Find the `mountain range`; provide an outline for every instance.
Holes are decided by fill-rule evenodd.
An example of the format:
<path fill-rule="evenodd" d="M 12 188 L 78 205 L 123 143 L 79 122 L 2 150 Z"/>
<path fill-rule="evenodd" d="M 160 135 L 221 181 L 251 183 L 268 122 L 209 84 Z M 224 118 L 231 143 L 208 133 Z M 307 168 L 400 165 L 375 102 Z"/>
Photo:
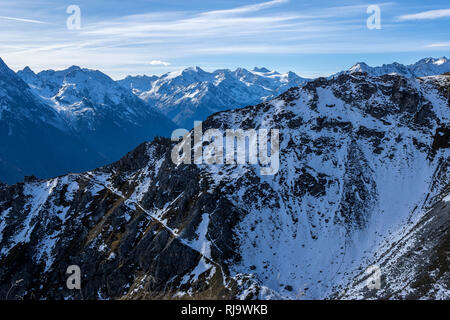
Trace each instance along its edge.
<path fill-rule="evenodd" d="M 0 171 L 0 180 L 10 183 L 22 180 L 25 175 L 35 175 L 43 177 L 49 177 L 79 170 L 82 171 L 106 160 L 94 150 L 87 148 L 74 132 L 68 129 L 64 120 L 59 113 L 35 95 L 27 84 L 23 81 L 0 60 Z"/>
<path fill-rule="evenodd" d="M 116 81 L 99 71 L 86 69 L 75 66 L 60 71 L 48 70 L 34 73 L 28 66 L 15 75 L 1 60 L 2 96 L 0 114 L 1 145 L 0 150 L 0 180 L 9 183 L 17 182 L 29 175 L 46 178 L 70 172 L 79 172 L 107 164 L 118 159 L 141 142 L 147 141 L 158 135 L 168 137 L 176 127 L 192 128 L 194 120 L 203 120 L 213 113 L 229 109 L 233 109 L 270 100 L 290 88 L 305 85 L 310 80 L 289 72 L 283 74 L 263 68 L 254 68 L 250 71 L 243 68 L 232 70 L 224 69 L 207 72 L 198 67 L 185 69 L 160 76 L 138 76 Z M 445 57 L 423 59 L 412 65 L 406 66 L 396 63 L 372 68 L 363 63 L 359 63 L 343 73 L 365 72 L 375 76 L 394 73 L 412 77 L 440 74 L 450 71 L 449 62 Z"/>
<path fill-rule="evenodd" d="M 170 156 L 176 142 L 160 137 L 142 144 L 115 163 L 90 171 L 43 180 L 32 179 L 13 185 L 0 185 L 0 296 L 9 295 L 18 299 L 424 299 L 448 299 L 450 290 L 449 249 L 450 175 L 450 144 L 450 75 L 430 76 L 418 79 L 395 75 L 372 76 L 366 73 L 352 72 L 341 74 L 329 79 L 319 78 L 288 90 L 276 97 L 253 106 L 214 113 L 203 122 L 203 129 L 278 129 L 280 133 L 279 172 L 271 176 L 260 176 L 260 165 L 240 165 L 174 164 Z M 82 275 L 82 290 L 66 290 L 66 270 L 69 265 L 79 265 Z M 368 287 L 368 268 L 380 270 L 380 289 Z"/>
<path fill-rule="evenodd" d="M 159 135 L 168 136 L 176 126 L 157 110 L 149 106 L 133 94 L 99 71 L 84 69 L 75 66 L 59 71 L 48 70 L 36 74 L 28 67 L 16 74 L 1 61 L 0 66 L 1 95 L 0 136 L 1 141 L 0 152 L 0 180 L 9 183 L 20 181 L 25 176 L 33 175 L 43 178 L 55 176 L 71 172 L 79 172 L 94 168 L 117 160 L 132 148 Z"/>
<path fill-rule="evenodd" d="M 398 74 L 410 78 L 424 77 L 426 76 L 443 74 L 450 71 L 450 61 L 446 57 L 434 58 L 429 57 L 420 60 L 413 64 L 405 65 L 396 62 L 389 64 L 383 64 L 382 66 L 372 67 L 368 66 L 366 63 L 362 62 L 357 63 L 348 70 L 343 72 L 338 73 L 338 75 L 344 73 L 364 72 L 373 76 L 380 76 L 386 74 Z"/>
<path fill-rule="evenodd" d="M 199 67 L 194 67 L 164 74 L 160 76 L 129 76 L 117 82 L 129 89 L 146 102 L 158 109 L 178 125 L 184 128 L 192 128 L 195 120 L 203 120 L 210 115 L 217 112 L 259 103 L 275 97 L 290 88 L 300 86 L 311 80 L 299 76 L 293 72 L 289 72 L 282 74 L 276 71 L 271 71 L 264 67 L 260 68 L 256 67 L 249 71 L 244 68 L 238 68 L 234 71 L 227 69 L 221 69 L 210 72 L 206 72 Z M 394 63 L 372 68 L 363 62 L 357 63 L 348 70 L 339 73 L 330 77 L 344 73 L 363 72 L 375 76 L 395 73 L 411 78 L 442 74 L 450 71 L 450 61 L 445 57 L 439 58 L 425 58 L 413 64 L 405 66 L 399 63 Z"/>
<path fill-rule="evenodd" d="M 222 69 L 211 72 L 207 72 L 198 67 L 194 67 L 164 74 L 160 77 L 154 76 L 129 76 L 117 82 L 131 90 L 143 100 L 158 109 L 178 125 L 183 128 L 191 129 L 195 121 L 203 121 L 211 114 L 229 109 L 242 107 L 258 103 L 274 97 L 291 88 L 301 85 L 309 80 L 301 77 L 292 72 L 283 74 L 263 68 L 253 68 L 250 72 L 242 67 L 235 70 Z"/>

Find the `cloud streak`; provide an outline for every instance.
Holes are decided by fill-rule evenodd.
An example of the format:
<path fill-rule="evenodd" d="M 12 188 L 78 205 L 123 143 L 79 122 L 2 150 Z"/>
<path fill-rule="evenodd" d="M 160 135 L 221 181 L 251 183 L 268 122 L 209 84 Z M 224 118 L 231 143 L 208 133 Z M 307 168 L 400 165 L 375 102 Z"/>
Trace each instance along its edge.
<path fill-rule="evenodd" d="M 150 6 L 128 11 L 117 10 L 96 16 L 90 16 L 94 10 L 83 7 L 83 21 L 81 30 L 67 31 L 65 22 L 67 18 L 64 5 L 60 10 L 33 10 L 25 5 L 2 11 L 3 25 L 9 25 L 8 19 L 18 21 L 8 32 L 0 33 L 0 51 L 16 70 L 30 64 L 32 68 L 60 68 L 75 64 L 103 70 L 114 77 L 127 75 L 123 73 L 162 72 L 183 66 L 213 64 L 217 66 L 232 63 L 236 66 L 245 66 L 259 57 L 271 57 L 301 54 L 347 54 L 378 53 L 435 50 L 446 47 L 447 39 L 439 39 L 440 35 L 423 37 L 399 37 L 397 31 L 404 24 L 392 23 L 402 13 L 394 3 L 386 2 L 377 5 L 390 8 L 382 12 L 390 12 L 390 24 L 383 22 L 383 28 L 393 32 L 387 33 L 366 30 L 367 4 L 346 1 L 342 6 L 326 7 L 285 0 L 261 0 L 257 3 L 217 9 L 216 5 L 205 1 L 205 10 L 193 10 L 180 5 L 176 11 L 158 11 Z M 445 10 L 434 10 L 412 15 L 403 15 L 404 19 L 445 16 Z M 383 21 L 388 21 L 388 13 L 383 13 Z M 36 21 L 19 17 L 37 17 Z"/>
<path fill-rule="evenodd" d="M 21 22 L 31 23 L 40 24 L 49 24 L 46 22 L 37 20 L 21 18 L 13 17 L 4 16 L 0 16 L 0 19 L 16 21 Z"/>
<path fill-rule="evenodd" d="M 450 42 L 446 42 L 448 43 L 435 43 L 427 45 L 426 47 L 431 48 L 435 48 L 450 47 Z"/>
<path fill-rule="evenodd" d="M 290 1 L 288 0 L 272 0 L 274 1 L 270 1 L 251 5 L 243 6 L 231 9 L 221 10 L 216 10 L 203 13 L 203 15 L 210 15 L 212 16 L 241 14 L 255 12 L 271 7 L 287 3 Z"/>
<path fill-rule="evenodd" d="M 426 11 L 414 14 L 402 15 L 397 17 L 398 21 L 419 20 L 430 20 L 443 18 L 448 17 L 450 17 L 450 9 L 441 9 L 439 10 L 434 10 Z"/>

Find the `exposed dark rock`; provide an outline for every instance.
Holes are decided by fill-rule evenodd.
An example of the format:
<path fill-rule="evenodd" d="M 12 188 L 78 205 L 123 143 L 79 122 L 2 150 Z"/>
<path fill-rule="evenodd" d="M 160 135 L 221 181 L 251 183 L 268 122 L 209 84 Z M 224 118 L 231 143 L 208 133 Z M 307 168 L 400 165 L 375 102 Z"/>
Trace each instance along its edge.
<path fill-rule="evenodd" d="M 423 239 L 406 253 L 404 267 L 427 257 L 435 257 L 411 279 L 412 298 L 435 297 L 435 284 L 448 279 L 448 266 L 445 259 L 448 255 L 448 202 L 436 206 L 436 199 L 448 193 L 448 152 L 449 130 L 443 124 L 447 119 L 433 111 L 447 106 L 432 105 L 421 87 L 402 77 L 389 75 L 377 78 L 362 74 L 344 74 L 334 79 L 319 78 L 300 88 L 290 89 L 274 101 L 231 111 L 216 113 L 203 122 L 203 129 L 266 128 L 280 130 L 280 170 L 273 176 L 260 175 L 260 165 L 175 165 L 170 158 L 174 142 L 162 137 L 142 144 L 115 163 L 92 171 L 44 180 L 28 178 L 22 183 L 0 186 L 0 296 L 15 299 L 163 299 L 184 298 L 221 299 L 297 298 L 300 289 L 308 299 L 330 297 L 335 286 L 351 278 L 363 266 L 356 266 L 348 252 L 356 252 L 368 260 L 374 256 L 362 249 L 355 238 L 371 231 L 369 238 L 386 240 L 392 247 L 397 245 L 388 233 L 378 236 L 376 227 L 383 223 L 382 215 L 389 215 L 388 223 L 398 217 L 404 220 L 433 208 L 417 226 Z M 82 290 L 69 290 L 66 286 L 68 265 L 79 265 L 82 272 Z M 370 298 L 405 298 L 393 285 L 379 294 L 363 291 L 364 296 Z M 380 264 L 389 270 L 384 279 L 395 284 L 396 269 L 380 259 Z M 387 200 L 395 209 L 383 206 Z M 381 242 L 372 242 L 371 246 L 379 246 Z"/>

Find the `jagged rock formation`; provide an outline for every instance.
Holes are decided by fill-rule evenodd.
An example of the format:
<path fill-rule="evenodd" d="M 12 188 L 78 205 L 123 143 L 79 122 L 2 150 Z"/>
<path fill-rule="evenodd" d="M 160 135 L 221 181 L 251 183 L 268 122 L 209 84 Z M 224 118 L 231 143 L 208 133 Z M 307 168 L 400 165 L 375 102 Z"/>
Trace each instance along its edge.
<path fill-rule="evenodd" d="M 446 78 L 438 77 L 416 80 L 396 75 L 376 77 L 356 73 L 329 79 L 319 78 L 299 88 L 292 88 L 275 99 L 255 106 L 213 114 L 203 124 L 203 128 L 280 129 L 280 169 L 275 176 L 261 176 L 258 165 L 175 165 L 170 158 L 173 142 L 162 138 L 143 144 L 116 163 L 92 171 L 45 180 L 30 179 L 12 186 L 0 185 L 0 297 L 9 293 L 11 298 L 64 299 L 241 298 L 319 299 L 324 298 L 448 298 L 448 236 L 449 148 L 441 139 L 447 135 L 450 112 L 447 98 L 442 91 Z M 362 286 L 361 274 L 370 264 L 379 264 L 384 277 L 382 292 L 366 293 Z M 415 250 L 413 262 L 432 255 L 438 260 L 410 271 L 398 258 L 412 249 L 404 243 L 413 236 L 424 250 Z M 68 290 L 65 286 L 67 266 L 79 264 L 83 274 L 81 291 Z"/>

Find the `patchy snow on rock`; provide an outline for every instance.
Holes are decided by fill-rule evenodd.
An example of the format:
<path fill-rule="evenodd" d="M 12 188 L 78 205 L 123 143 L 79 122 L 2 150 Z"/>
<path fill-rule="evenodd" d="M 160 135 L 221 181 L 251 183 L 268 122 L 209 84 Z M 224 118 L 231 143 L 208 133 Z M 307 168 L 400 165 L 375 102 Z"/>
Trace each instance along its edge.
<path fill-rule="evenodd" d="M 447 296 L 446 277 L 437 266 L 427 274 L 432 283 L 424 281 L 421 264 L 440 265 L 431 260 L 439 255 L 448 220 L 448 165 L 449 149 L 439 142 L 448 122 L 450 111 L 440 88 L 445 82 L 444 78 L 409 79 L 396 75 L 377 77 L 353 73 L 330 79 L 320 78 L 287 91 L 275 99 L 250 107 L 217 113 L 203 122 L 203 129 L 265 128 L 280 130 L 279 171 L 274 175 L 260 175 L 258 165 L 192 165 L 171 163 L 170 155 L 174 143 L 167 139 L 158 139 L 139 147 L 114 164 L 84 173 L 23 183 L 23 193 L 18 186 L 0 186 L 0 201 L 9 205 L 0 211 L 1 257 L 10 257 L 12 249 L 31 257 L 46 288 L 53 286 L 52 270 L 70 262 L 65 257 L 93 267 L 85 273 L 92 286 L 84 292 L 89 298 L 143 298 L 206 297 L 214 291 L 215 298 L 252 299 L 349 299 L 414 297 L 426 299 Z M 379 265 L 387 280 L 379 293 L 367 292 L 365 269 L 372 264 Z M 41 297 L 59 297 L 56 291 L 41 292 L 27 281 L 27 287 Z M 186 71 L 185 77 L 204 77 L 198 69 Z M 118 276 L 98 278 L 97 270 L 107 270 Z M 1 275 L 23 272 L 23 266 L 17 266 Z M 13 187 L 17 189 L 24 202 L 19 202 L 12 194 Z M 425 282 L 428 286 L 426 290 L 415 289 Z"/>

